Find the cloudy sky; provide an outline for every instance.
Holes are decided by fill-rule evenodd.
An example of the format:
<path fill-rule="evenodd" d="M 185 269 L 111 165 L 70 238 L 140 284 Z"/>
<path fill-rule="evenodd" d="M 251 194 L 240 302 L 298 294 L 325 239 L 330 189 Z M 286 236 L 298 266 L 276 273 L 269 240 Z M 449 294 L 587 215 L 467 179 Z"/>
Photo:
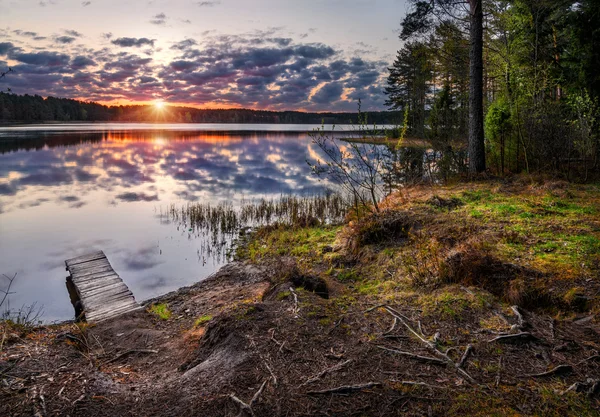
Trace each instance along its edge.
<path fill-rule="evenodd" d="M 15 93 L 49 95 L 98 101 L 105 103 L 140 103 L 158 101 L 198 107 L 239 107 L 278 110 L 354 111 L 359 98 L 366 110 L 384 109 L 383 90 L 387 69 L 400 45 L 397 34 L 407 6 L 405 0 L 232 0 L 209 1 L 177 0 L 0 0 L 0 71 L 11 67 L 15 70 L 0 81 L 0 90 L 9 88 Z"/>

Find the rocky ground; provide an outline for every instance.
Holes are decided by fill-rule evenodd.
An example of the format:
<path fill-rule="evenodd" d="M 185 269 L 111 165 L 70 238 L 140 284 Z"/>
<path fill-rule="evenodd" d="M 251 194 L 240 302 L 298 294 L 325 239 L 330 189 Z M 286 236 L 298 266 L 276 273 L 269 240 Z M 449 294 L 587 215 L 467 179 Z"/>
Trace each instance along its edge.
<path fill-rule="evenodd" d="M 595 190 L 561 184 L 557 190 L 513 184 L 474 185 L 436 189 L 413 189 L 389 199 L 383 214 L 356 219 L 341 227 L 269 228 L 255 234 L 238 255 L 240 260 L 229 265 L 208 280 L 148 302 L 145 310 L 96 325 L 70 324 L 32 328 L 0 323 L 0 415 L 120 416 L 129 415 L 167 416 L 194 415 L 219 416 L 451 416 L 475 415 L 484 416 L 600 416 L 600 326 L 598 318 L 598 254 L 594 238 L 600 233 Z M 566 253 L 572 241 L 589 247 L 576 256 Z M 557 237 L 545 234 L 551 224 Z"/>

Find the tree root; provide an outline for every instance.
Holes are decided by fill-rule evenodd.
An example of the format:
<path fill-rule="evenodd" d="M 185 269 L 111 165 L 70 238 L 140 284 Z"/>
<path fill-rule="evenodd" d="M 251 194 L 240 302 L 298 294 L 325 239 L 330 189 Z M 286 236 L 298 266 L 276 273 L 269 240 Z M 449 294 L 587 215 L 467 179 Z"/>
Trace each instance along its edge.
<path fill-rule="evenodd" d="M 548 377 L 569 374 L 573 372 L 573 367 L 569 365 L 560 365 L 546 372 L 536 374 L 526 375 L 523 377 L 535 378 Z"/>
<path fill-rule="evenodd" d="M 428 363 L 440 366 L 447 366 L 447 362 L 443 360 L 435 358 L 422 356 L 386 347 L 378 345 L 377 348 L 391 352 L 397 354 L 411 358 L 424 363 Z"/>
<path fill-rule="evenodd" d="M 246 403 L 237 397 L 233 394 L 230 394 L 230 399 L 236 403 L 240 408 L 240 412 L 239 417 L 245 413 L 246 413 L 252 417 L 256 416 L 255 415 L 252 407 L 258 399 L 262 393 L 268 381 L 268 379 L 263 382 L 263 383 L 259 389 L 254 395 L 249 403 Z"/>
<path fill-rule="evenodd" d="M 315 395 L 336 394 L 349 394 L 357 391 L 361 391 L 365 389 L 381 386 L 382 384 L 378 382 L 369 382 L 362 384 L 356 385 L 342 386 L 330 389 L 319 391 L 310 391 L 305 394 L 308 395 Z"/>
<path fill-rule="evenodd" d="M 528 332 L 521 332 L 516 334 L 509 334 L 497 336 L 497 337 L 488 341 L 488 343 L 496 342 L 511 343 L 516 343 L 534 341 L 540 340 Z"/>
<path fill-rule="evenodd" d="M 333 367 L 327 368 L 322 371 L 318 374 L 310 378 L 306 381 L 297 387 L 300 388 L 307 385 L 317 381 L 329 373 L 334 372 L 339 370 L 343 367 L 353 361 L 350 359 L 335 365 Z"/>
<path fill-rule="evenodd" d="M 454 367 L 458 373 L 462 375 L 467 381 L 473 384 L 477 384 L 473 377 L 472 377 L 463 369 L 456 364 L 447 354 L 442 352 L 437 348 L 435 343 L 429 341 L 421 334 L 416 331 L 408 324 L 409 320 L 404 316 L 400 313 L 392 308 L 388 305 L 382 307 L 390 314 L 397 319 L 403 325 L 414 335 L 432 351 L 435 355 L 440 357 L 446 362 Z"/>

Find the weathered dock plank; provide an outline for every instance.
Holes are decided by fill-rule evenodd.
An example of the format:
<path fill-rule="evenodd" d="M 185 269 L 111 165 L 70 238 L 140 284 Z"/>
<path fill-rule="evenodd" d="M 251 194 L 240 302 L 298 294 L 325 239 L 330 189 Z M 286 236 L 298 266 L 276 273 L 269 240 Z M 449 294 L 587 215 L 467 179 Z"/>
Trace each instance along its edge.
<path fill-rule="evenodd" d="M 67 284 L 77 316 L 89 322 L 98 322 L 124 314 L 141 309 L 140 305 L 136 302 L 132 293 L 112 267 L 103 251 L 100 251 L 70 259 L 65 261 L 66 268 L 70 275 L 67 279 Z"/>

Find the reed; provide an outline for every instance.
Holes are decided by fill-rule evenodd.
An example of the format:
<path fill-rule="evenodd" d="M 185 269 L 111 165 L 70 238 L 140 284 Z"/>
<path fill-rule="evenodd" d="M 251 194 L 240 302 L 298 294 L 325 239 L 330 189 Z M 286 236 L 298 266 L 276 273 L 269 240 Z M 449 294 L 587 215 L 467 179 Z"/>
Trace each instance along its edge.
<path fill-rule="evenodd" d="M 227 202 L 215 204 L 211 203 L 188 203 L 184 205 L 171 204 L 165 212 L 161 209 L 160 216 L 162 221 L 164 215 L 171 222 L 177 225 L 177 230 L 188 234 L 188 239 L 197 238 L 201 240 L 197 258 L 204 263 L 209 259 L 217 263 L 221 263 L 230 259 L 238 237 L 250 229 L 277 224 L 292 227 L 300 227 L 342 223 L 350 207 L 348 203 L 340 194 L 330 193 L 321 195 L 305 196 L 281 196 L 276 199 L 243 200 L 237 205 Z"/>

